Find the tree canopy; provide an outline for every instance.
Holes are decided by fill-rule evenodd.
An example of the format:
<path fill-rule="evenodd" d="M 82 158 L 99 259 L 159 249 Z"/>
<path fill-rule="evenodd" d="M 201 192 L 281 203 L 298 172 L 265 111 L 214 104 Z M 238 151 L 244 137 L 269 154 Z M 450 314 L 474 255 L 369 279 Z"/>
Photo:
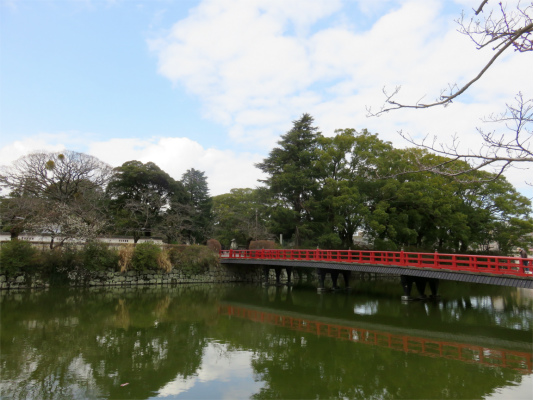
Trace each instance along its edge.
<path fill-rule="evenodd" d="M 9 192 L 8 196 L 4 196 L 1 201 L 2 215 L 2 225 L 15 237 L 24 230 L 48 233 L 52 236 L 51 247 L 54 247 L 54 237 L 60 233 L 63 241 L 73 237 L 88 239 L 94 237 L 102 232 L 107 223 L 106 203 L 104 191 L 112 176 L 112 170 L 110 166 L 92 156 L 72 151 L 51 153 L 37 152 L 20 158 L 11 166 L 2 168 L 0 175 L 0 184 Z"/>
<path fill-rule="evenodd" d="M 357 233 L 363 234 L 368 245 L 378 249 L 401 249 L 459 252 L 474 251 L 488 251 L 490 244 L 498 243 L 501 252 L 509 252 L 514 247 L 528 240 L 525 235 L 533 230 L 530 201 L 515 190 L 504 177 L 476 170 L 469 177 L 471 182 L 459 182 L 450 177 L 418 171 L 417 161 L 434 166 L 449 162 L 447 158 L 432 154 L 423 148 L 397 149 L 366 130 L 358 132 L 353 129 L 338 130 L 333 137 L 324 137 L 312 124 L 312 117 L 305 113 L 300 120 L 294 121 L 292 129 L 284 135 L 263 163 L 256 165 L 267 174 L 264 191 L 274 200 L 265 223 L 273 236 L 282 234 L 297 247 L 345 248 L 354 247 L 353 236 Z M 463 169 L 469 166 L 456 163 L 452 168 Z"/>
<path fill-rule="evenodd" d="M 142 236 L 151 236 L 153 232 L 162 221 L 165 213 L 176 203 L 185 202 L 186 194 L 182 184 L 176 181 L 152 162 L 143 163 L 139 161 L 129 161 L 114 170 L 114 175 L 108 186 L 107 191 L 115 219 L 115 229 L 134 236 L 136 242 Z"/>

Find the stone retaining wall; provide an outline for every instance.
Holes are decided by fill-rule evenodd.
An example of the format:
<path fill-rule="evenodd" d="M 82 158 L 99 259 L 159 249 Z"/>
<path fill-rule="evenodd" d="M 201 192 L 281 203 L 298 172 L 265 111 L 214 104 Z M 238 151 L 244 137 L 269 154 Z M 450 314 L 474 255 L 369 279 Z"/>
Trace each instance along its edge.
<path fill-rule="evenodd" d="M 70 286 L 88 286 L 92 287 L 105 286 L 126 286 L 149 285 L 168 285 L 188 283 L 212 283 L 235 282 L 261 282 L 262 276 L 261 269 L 254 267 L 233 266 L 219 265 L 204 273 L 198 274 L 190 274 L 177 269 L 167 273 L 160 271 L 129 271 L 123 272 L 111 271 L 93 272 L 83 271 L 71 272 L 68 276 Z M 26 276 L 22 274 L 15 274 L 15 276 L 9 278 L 4 275 L 0 275 L 0 289 L 46 288 L 50 286 L 49 282 L 38 275 Z"/>

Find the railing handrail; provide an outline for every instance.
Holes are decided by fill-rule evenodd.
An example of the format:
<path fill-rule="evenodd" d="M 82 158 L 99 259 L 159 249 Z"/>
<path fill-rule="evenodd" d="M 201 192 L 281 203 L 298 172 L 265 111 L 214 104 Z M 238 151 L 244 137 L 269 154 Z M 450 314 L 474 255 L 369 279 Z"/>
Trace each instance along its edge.
<path fill-rule="evenodd" d="M 352 250 L 293 249 L 253 249 L 251 250 L 221 250 L 219 254 L 221 258 L 240 259 L 307 261 L 320 261 L 367 264 L 399 266 L 439 270 L 448 270 L 466 272 L 483 273 L 495 275 L 507 275 L 532 278 L 531 272 L 533 265 L 523 266 L 524 258 L 518 257 L 440 253 L 422 253 L 398 251 Z M 532 259 L 525 259 L 531 264 Z"/>

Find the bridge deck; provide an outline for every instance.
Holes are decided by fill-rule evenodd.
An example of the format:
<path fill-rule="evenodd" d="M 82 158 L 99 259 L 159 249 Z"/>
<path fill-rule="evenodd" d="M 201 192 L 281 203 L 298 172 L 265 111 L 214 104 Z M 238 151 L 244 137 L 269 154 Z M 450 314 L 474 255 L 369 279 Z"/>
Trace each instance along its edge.
<path fill-rule="evenodd" d="M 527 267 L 522 264 L 523 260 L 517 257 L 508 257 L 450 254 L 364 251 L 334 250 L 320 250 L 263 250 L 221 251 L 220 256 L 221 263 L 258 265 L 277 267 L 295 267 L 332 269 L 349 271 L 405 275 L 468 282 L 526 288 L 533 288 L 533 276 L 531 272 L 532 266 Z"/>

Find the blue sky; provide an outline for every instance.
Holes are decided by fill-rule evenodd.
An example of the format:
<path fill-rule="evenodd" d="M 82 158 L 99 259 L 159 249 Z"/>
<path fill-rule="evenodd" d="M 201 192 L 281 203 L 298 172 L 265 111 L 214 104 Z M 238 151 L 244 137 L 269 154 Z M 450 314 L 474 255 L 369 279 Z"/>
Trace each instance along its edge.
<path fill-rule="evenodd" d="M 260 173 L 252 164 L 261 161 L 301 114 L 310 113 L 325 136 L 340 128 L 368 129 L 401 148 L 407 145 L 396 132 L 401 129 L 417 138 L 436 133 L 443 142 L 456 133 L 466 148 L 480 145 L 475 129 L 483 116 L 498 111 L 520 91 L 531 98 L 533 84 L 528 77 L 533 66 L 532 55 L 508 54 L 462 99 L 446 109 L 390 113 L 380 118 L 366 118 L 366 106 L 378 107 L 383 101 L 382 88 L 401 85 L 403 98 L 414 101 L 426 94 L 430 100 L 450 83 L 467 81 L 491 55 L 476 51 L 469 39 L 457 33 L 454 19 L 478 4 L 477 0 L 438 1 L 434 0 L 207 0 L 200 1 L 70 0 L 56 1 L 0 0 L 0 164 L 7 164 L 32 151 L 70 149 L 92 154 L 114 166 L 133 159 L 154 162 L 178 180 L 189 167 L 205 171 L 213 195 L 227 192 L 232 188 L 256 186 Z M 533 196 L 532 190 L 524 184 L 525 170 L 514 170 L 507 177 L 526 195 Z"/>

